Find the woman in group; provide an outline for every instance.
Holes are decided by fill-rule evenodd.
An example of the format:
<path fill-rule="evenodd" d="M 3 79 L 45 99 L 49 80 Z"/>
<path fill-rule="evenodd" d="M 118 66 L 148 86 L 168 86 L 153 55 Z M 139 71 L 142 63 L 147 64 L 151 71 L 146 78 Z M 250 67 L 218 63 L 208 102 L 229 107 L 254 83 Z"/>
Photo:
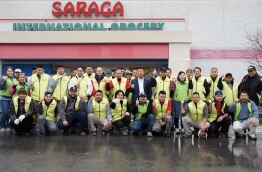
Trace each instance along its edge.
<path fill-rule="evenodd" d="M 187 79 L 185 72 L 181 71 L 178 74 L 176 84 L 176 88 L 173 95 L 173 119 L 176 133 L 177 133 L 181 132 L 178 130 L 182 128 L 178 127 L 183 125 L 179 124 L 180 113 L 181 109 L 181 102 L 185 104 L 184 105 L 188 102 L 189 98 L 190 91 L 193 87 L 192 81 L 192 77 L 190 77 Z"/>
<path fill-rule="evenodd" d="M 0 80 L 0 104 L 1 108 L 0 117 L 0 132 L 10 132 L 10 128 L 8 123 L 9 121 L 9 117 L 8 113 L 10 108 L 10 104 L 12 99 L 12 93 L 10 93 L 10 87 L 14 87 L 12 86 L 15 85 L 19 82 L 14 78 L 13 72 L 13 68 L 11 67 L 7 67 L 6 69 L 6 73 Z"/>
<path fill-rule="evenodd" d="M 28 90 L 30 90 L 28 85 L 26 81 L 26 78 L 24 73 L 21 73 L 18 77 L 18 83 L 15 85 L 11 86 L 13 87 L 10 87 L 9 91 L 10 89 L 10 93 L 13 93 L 13 98 L 17 96 L 18 96 L 18 91 L 22 88 L 27 91 L 27 95 L 29 95 L 30 91 Z"/>
<path fill-rule="evenodd" d="M 125 136 L 128 135 L 128 131 L 130 122 L 131 109 L 126 98 L 124 97 L 124 93 L 122 90 L 118 90 L 115 94 L 115 98 L 111 103 L 110 105 L 112 113 L 113 123 L 113 124 L 115 131 L 120 131 L 121 134 Z"/>

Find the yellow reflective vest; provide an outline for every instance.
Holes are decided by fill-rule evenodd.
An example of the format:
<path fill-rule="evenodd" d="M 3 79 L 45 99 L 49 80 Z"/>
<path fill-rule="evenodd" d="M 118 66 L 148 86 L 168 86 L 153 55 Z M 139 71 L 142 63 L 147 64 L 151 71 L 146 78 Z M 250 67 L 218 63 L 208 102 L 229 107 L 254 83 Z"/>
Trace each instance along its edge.
<path fill-rule="evenodd" d="M 158 99 L 158 95 L 160 91 L 164 90 L 166 93 L 166 98 L 169 99 L 170 97 L 170 80 L 171 82 L 170 78 L 166 77 L 164 80 L 159 76 L 157 77 L 156 78 L 156 86 L 154 92 L 154 98 L 157 99 Z"/>
<path fill-rule="evenodd" d="M 111 90 L 113 98 L 113 100 L 116 92 L 116 91 L 121 90 L 125 93 L 126 91 L 127 78 L 122 77 L 121 80 L 121 82 L 119 83 L 117 78 L 112 79 L 113 89 Z"/>
<path fill-rule="evenodd" d="M 55 110 L 57 106 L 57 102 L 53 99 L 49 106 L 48 107 L 44 101 L 42 103 L 43 110 L 43 114 L 46 118 L 46 120 L 54 121 L 55 119 Z"/>
<path fill-rule="evenodd" d="M 209 120 L 209 122 L 213 122 L 218 116 L 217 111 L 215 106 L 215 102 L 211 103 L 211 101 L 209 101 L 210 105 L 209 103 L 209 110 L 211 107 L 211 112 L 209 112 L 208 122 Z M 224 113 L 225 108 L 226 104 L 224 103 L 221 109 L 221 112 Z"/>
<path fill-rule="evenodd" d="M 168 103 L 169 99 L 166 99 L 163 104 L 162 106 L 160 102 L 158 99 L 154 101 L 155 103 L 155 114 L 156 120 L 158 120 L 163 117 L 165 117 L 165 116 L 167 112 L 168 107 Z"/>
<path fill-rule="evenodd" d="M 59 79 L 59 75 L 58 74 L 52 77 L 54 78 L 52 79 L 57 80 L 57 79 L 59 80 L 53 92 L 53 95 L 52 95 L 55 100 L 60 100 L 66 95 L 67 91 L 67 87 L 69 79 L 69 77 L 65 75 L 63 75 L 63 77 Z"/>
<path fill-rule="evenodd" d="M 208 77 L 207 78 L 207 82 L 211 84 L 210 88 L 210 92 L 206 99 L 209 100 L 211 100 L 215 94 L 215 92 L 219 90 L 219 88 L 217 87 L 219 79 L 219 78 L 218 76 L 214 82 L 210 76 Z"/>
<path fill-rule="evenodd" d="M 191 119 L 195 122 L 200 122 L 205 118 L 204 115 L 204 108 L 206 104 L 206 103 L 201 100 L 196 104 L 194 102 L 190 102 L 188 105 L 189 111 L 189 115 Z"/>
<path fill-rule="evenodd" d="M 78 95 L 77 98 L 75 105 L 75 109 L 76 111 L 80 110 L 80 101 L 81 99 Z M 67 106 L 68 97 L 66 96 L 64 98 L 66 108 Z"/>
<path fill-rule="evenodd" d="M 92 78 L 93 85 L 94 91 L 101 90 L 103 93 L 103 97 L 107 99 L 106 90 L 106 82 L 107 78 L 105 76 L 98 84 L 97 80 L 94 78 Z"/>
<path fill-rule="evenodd" d="M 78 81 L 77 77 L 73 77 L 69 82 L 69 84 L 72 84 L 77 86 L 78 82 L 79 82 L 80 82 L 77 89 L 79 91 L 77 92 L 78 96 L 80 96 L 82 99 L 86 100 L 88 99 L 87 95 L 88 89 L 88 81 L 89 79 L 85 78 L 87 77 L 83 77 L 80 81 Z"/>
<path fill-rule="evenodd" d="M 224 101 L 229 107 L 237 98 L 238 94 L 238 85 L 234 83 L 233 86 L 229 85 L 227 82 L 223 81 L 222 84 L 223 82 L 223 89 L 222 91 L 225 98 Z"/>
<path fill-rule="evenodd" d="M 122 107 L 120 103 L 116 103 L 116 105 L 114 109 L 111 109 L 113 120 L 114 121 L 116 121 L 122 119 L 125 115 L 125 114 L 127 111 L 127 99 L 123 99 L 123 103 Z"/>
<path fill-rule="evenodd" d="M 25 104 L 24 109 L 25 107 L 25 112 L 28 112 L 29 110 L 30 105 L 32 98 L 28 96 L 26 96 L 25 100 Z M 18 105 L 19 107 L 18 101 L 19 97 L 18 96 L 14 98 L 13 101 L 15 111 L 16 115 L 18 111 Z"/>
<path fill-rule="evenodd" d="M 97 118 L 102 119 L 106 119 L 107 117 L 106 107 L 108 103 L 108 100 L 105 98 L 104 98 L 100 101 L 102 102 L 97 102 L 94 98 L 92 101 L 92 111 L 94 112 L 92 112 Z"/>
<path fill-rule="evenodd" d="M 89 76 L 87 73 L 84 73 L 83 76 L 84 76 L 88 79 L 93 80 L 91 79 L 95 78 L 95 73 L 93 73 Z"/>
<path fill-rule="evenodd" d="M 206 91 L 205 92 L 204 84 L 205 78 L 201 76 L 200 76 L 197 81 L 195 78 L 195 76 L 192 81 L 193 83 L 193 88 L 192 93 L 197 92 L 198 92 L 202 101 L 205 101 L 206 99 L 205 95 Z"/>
<path fill-rule="evenodd" d="M 38 101 L 40 101 L 44 99 L 44 95 L 47 90 L 48 86 L 48 84 L 50 76 L 44 73 L 43 75 L 42 73 L 40 80 L 38 79 L 37 74 L 32 75 L 32 78 L 31 79 L 33 84 L 32 99 Z"/>

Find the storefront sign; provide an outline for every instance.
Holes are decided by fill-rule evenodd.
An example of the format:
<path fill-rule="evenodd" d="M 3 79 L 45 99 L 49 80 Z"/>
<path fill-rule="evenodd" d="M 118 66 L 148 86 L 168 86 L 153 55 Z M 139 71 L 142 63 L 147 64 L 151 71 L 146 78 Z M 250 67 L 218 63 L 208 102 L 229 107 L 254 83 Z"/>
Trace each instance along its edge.
<path fill-rule="evenodd" d="M 103 2 L 100 6 L 95 2 L 94 1 L 88 4 L 89 3 L 81 1 L 74 4 L 72 2 L 68 2 L 64 4 L 62 2 L 58 1 L 54 2 L 53 1 L 52 8 L 53 8 L 52 13 L 53 16 L 58 17 L 65 16 L 65 17 L 69 15 L 73 17 L 76 16 L 80 17 L 84 16 L 83 17 L 100 16 L 107 17 L 113 16 L 117 16 L 117 13 L 119 16 L 123 16 L 124 14 L 124 8 L 122 3 L 120 2 L 119 1 L 114 4 L 110 4 L 112 3 L 108 1 Z"/>
<path fill-rule="evenodd" d="M 155 22 L 143 22 L 135 23 L 129 22 L 131 23 L 126 23 L 120 22 L 122 23 L 114 23 L 108 24 L 108 22 L 106 27 L 104 23 L 13 23 L 13 31 L 104 31 L 108 30 L 113 31 L 117 31 L 119 30 L 124 31 L 139 30 L 150 31 L 163 30 L 163 28 L 165 23 Z"/>

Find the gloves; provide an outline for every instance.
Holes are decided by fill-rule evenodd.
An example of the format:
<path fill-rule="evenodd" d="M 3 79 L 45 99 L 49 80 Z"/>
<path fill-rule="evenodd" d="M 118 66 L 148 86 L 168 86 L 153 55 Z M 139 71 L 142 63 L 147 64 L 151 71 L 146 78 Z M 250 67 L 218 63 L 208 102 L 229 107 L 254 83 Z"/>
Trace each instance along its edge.
<path fill-rule="evenodd" d="M 119 99 L 115 99 L 112 101 L 116 104 L 120 103 L 120 100 Z"/>
<path fill-rule="evenodd" d="M 25 117 L 25 115 L 20 115 L 19 118 L 20 122 L 22 122 Z"/>
<path fill-rule="evenodd" d="M 18 125 L 20 123 L 19 119 L 15 119 L 14 122 L 14 124 Z"/>

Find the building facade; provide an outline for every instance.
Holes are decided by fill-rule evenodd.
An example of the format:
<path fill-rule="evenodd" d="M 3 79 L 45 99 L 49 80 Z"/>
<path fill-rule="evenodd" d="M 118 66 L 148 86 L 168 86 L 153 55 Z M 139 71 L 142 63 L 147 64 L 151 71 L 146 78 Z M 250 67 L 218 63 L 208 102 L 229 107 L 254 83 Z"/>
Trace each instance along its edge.
<path fill-rule="evenodd" d="M 40 63 L 46 64 L 48 70 L 52 70 L 59 64 L 63 63 L 68 69 L 79 65 L 88 66 L 106 66 L 108 70 L 113 67 L 134 67 L 143 66 L 151 69 L 166 66 L 170 67 L 175 74 L 190 67 L 198 66 L 202 68 L 204 75 L 208 75 L 210 67 L 218 67 L 221 75 L 231 71 L 238 83 L 246 72 L 246 68 L 250 63 L 250 45 L 247 39 L 247 34 L 257 31 L 262 25 L 262 1 L 256 0 L 138 0 L 106 1 L 102 0 L 92 1 L 71 1 L 72 5 L 67 1 L 41 0 L 0 0 L 0 66 L 3 73 L 5 66 L 10 65 L 21 68 L 28 73 L 35 64 Z"/>

